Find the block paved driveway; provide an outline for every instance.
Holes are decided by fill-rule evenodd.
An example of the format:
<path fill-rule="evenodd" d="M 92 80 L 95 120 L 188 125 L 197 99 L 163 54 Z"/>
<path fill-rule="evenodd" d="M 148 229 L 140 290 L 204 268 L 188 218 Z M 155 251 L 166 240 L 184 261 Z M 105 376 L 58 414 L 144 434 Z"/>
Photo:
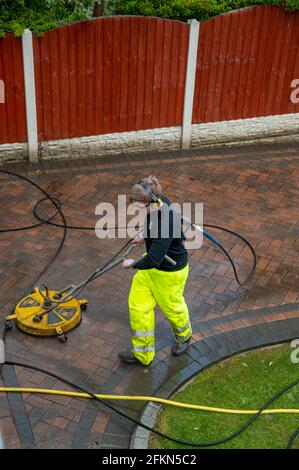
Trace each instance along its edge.
<path fill-rule="evenodd" d="M 127 298 L 133 272 L 116 268 L 86 288 L 84 295 L 91 302 L 80 326 L 68 335 L 68 341 L 64 344 L 53 338 L 37 338 L 26 335 L 15 328 L 7 335 L 6 346 L 7 359 L 40 366 L 87 387 L 92 391 L 115 394 L 153 394 L 171 376 L 180 377 L 180 371 L 191 363 L 196 344 L 214 335 L 255 325 L 271 324 L 299 318 L 299 227 L 298 223 L 299 213 L 299 143 L 261 144 L 220 148 L 101 158 L 94 160 L 45 162 L 32 166 L 26 164 L 6 165 L 7 169 L 29 176 L 53 196 L 60 198 L 69 225 L 95 225 L 98 218 L 95 214 L 95 206 L 102 201 L 116 202 L 119 193 L 125 194 L 132 184 L 148 174 L 157 175 L 170 199 L 180 202 L 204 202 L 204 223 L 220 225 L 239 232 L 250 240 L 258 254 L 257 274 L 246 287 L 238 287 L 227 259 L 205 239 L 202 249 L 190 253 L 190 277 L 185 291 L 194 331 L 193 342 L 189 354 L 178 359 L 171 357 L 172 333 L 167 322 L 158 310 L 156 317 L 156 358 L 149 368 L 122 365 L 117 358 L 118 351 L 131 345 L 127 306 Z M 134 425 L 91 400 L 48 395 L 0 393 L 0 445 L 5 448 L 106 448 L 128 448 Z M 62 230 L 46 226 L 26 231 L 1 234 L 0 276 L 1 326 L 5 314 L 9 313 L 54 253 L 62 235 Z M 112 256 L 125 240 L 99 240 L 93 231 L 69 230 L 64 248 L 58 258 L 41 279 L 53 290 L 82 279 Z M 1 227 L 35 224 L 32 209 L 40 194 L 26 183 L 0 174 L 0 205 Z M 64 384 L 42 373 L 5 365 L 0 385 L 68 389 Z M 214 231 L 236 261 L 242 278 L 250 271 L 252 260 L 249 250 L 238 240 L 226 233 Z M 135 417 L 139 416 L 145 403 L 113 403 Z M 45 217 L 50 213 L 48 204 L 41 209 Z M 299 337 L 299 329 L 288 336 Z"/>

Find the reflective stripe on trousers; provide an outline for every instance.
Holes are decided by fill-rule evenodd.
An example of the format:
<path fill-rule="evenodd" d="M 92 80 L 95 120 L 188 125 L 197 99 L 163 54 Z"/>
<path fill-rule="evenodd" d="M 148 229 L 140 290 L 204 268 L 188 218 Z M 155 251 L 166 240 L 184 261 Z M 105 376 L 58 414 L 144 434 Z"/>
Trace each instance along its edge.
<path fill-rule="evenodd" d="M 143 270 L 139 270 L 135 275 L 133 279 L 129 296 L 130 323 L 133 331 L 132 344 L 132 351 L 139 361 L 147 365 L 153 360 L 155 353 L 155 340 L 154 336 L 155 322 L 154 309 L 157 303 L 169 321 L 171 325 L 177 342 L 183 342 L 190 338 L 192 333 L 189 317 L 188 308 L 183 297 L 183 293 L 189 270 L 188 265 L 181 270 L 172 272 L 161 271 L 157 269 Z"/>
<path fill-rule="evenodd" d="M 148 331 L 133 331 L 133 335 L 139 337 L 145 337 L 154 336 L 154 330 L 150 330 Z"/>
<path fill-rule="evenodd" d="M 138 352 L 144 353 L 151 352 L 155 352 L 155 347 L 142 347 L 134 346 L 133 344 L 133 351 Z"/>
<path fill-rule="evenodd" d="M 188 323 L 181 328 L 179 329 L 174 329 L 174 333 L 175 335 L 176 341 L 180 343 L 183 342 L 187 341 L 191 336 L 192 335 L 192 331 L 190 321 Z M 186 335 L 186 330 L 188 330 L 189 334 Z"/>

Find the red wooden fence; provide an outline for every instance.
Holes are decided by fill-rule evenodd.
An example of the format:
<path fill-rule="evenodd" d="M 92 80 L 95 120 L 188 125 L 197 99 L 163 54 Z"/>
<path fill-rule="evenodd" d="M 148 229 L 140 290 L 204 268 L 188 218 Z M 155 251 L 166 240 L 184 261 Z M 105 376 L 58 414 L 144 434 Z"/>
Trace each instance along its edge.
<path fill-rule="evenodd" d="M 5 102 L 0 104 L 0 144 L 5 143 L 26 142 L 27 136 L 25 110 L 24 84 L 22 58 L 21 42 L 19 38 L 15 38 L 12 36 L 7 36 L 4 38 L 0 38 L 0 80 L 4 81 L 5 98 Z"/>
<path fill-rule="evenodd" d="M 147 17 L 106 17 L 86 22 L 80 22 L 58 28 L 47 33 L 42 37 L 34 37 L 34 52 L 38 129 L 38 140 L 42 141 L 162 127 L 182 125 L 189 31 L 188 24 L 176 21 Z M 292 81 L 299 78 L 299 12 L 287 13 L 283 8 L 255 6 L 221 15 L 202 23 L 200 28 L 193 113 L 193 124 L 299 112 L 299 104 L 293 104 L 290 99 Z M 26 127 L 21 39 L 8 36 L 0 40 L 0 79 L 5 82 L 6 103 L 0 105 L 0 143 L 26 142 Z"/>
<path fill-rule="evenodd" d="M 215 17 L 201 24 L 198 54 L 196 82 L 193 115 L 193 123 L 202 123 L 281 114 L 299 112 L 299 104 L 291 104 L 290 95 L 292 90 L 290 86 L 293 79 L 299 77 L 299 12 L 293 13 L 287 13 L 283 8 L 258 6 L 235 11 Z"/>
<path fill-rule="evenodd" d="M 182 120 L 189 28 L 185 23 L 155 18 L 133 17 L 109 17 L 86 22 L 82 22 L 62 27 L 50 32 L 39 38 L 34 39 L 39 141 L 101 134 L 116 132 L 181 125 Z"/>

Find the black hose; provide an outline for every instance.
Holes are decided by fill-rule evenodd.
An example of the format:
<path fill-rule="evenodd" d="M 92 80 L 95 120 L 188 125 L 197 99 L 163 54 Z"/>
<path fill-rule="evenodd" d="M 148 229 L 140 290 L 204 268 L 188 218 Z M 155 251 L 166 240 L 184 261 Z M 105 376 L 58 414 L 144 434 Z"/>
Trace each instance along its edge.
<path fill-rule="evenodd" d="M 226 442 L 238 436 L 250 426 L 260 415 L 262 411 L 269 407 L 274 401 L 293 387 L 299 384 L 299 379 L 289 384 L 277 393 L 263 405 L 255 415 L 238 430 L 226 437 L 216 441 L 201 443 L 195 443 L 172 437 L 157 430 L 141 422 L 96 396 L 94 393 L 87 390 L 83 387 L 57 375 L 57 374 L 43 369 L 39 367 L 18 362 L 6 361 L 5 364 L 13 366 L 25 367 L 48 375 L 82 392 L 87 394 L 94 399 L 111 410 L 138 426 L 140 426 L 149 431 L 161 437 L 178 444 L 194 447 L 207 447 L 216 446 Z"/>
<path fill-rule="evenodd" d="M 0 229 L 0 233 L 27 230 L 38 227 L 44 224 L 52 225 L 64 229 L 63 236 L 55 253 L 41 273 L 39 274 L 38 278 L 33 281 L 31 285 L 36 283 L 58 256 L 63 247 L 66 237 L 68 229 L 85 230 L 94 230 L 94 227 L 74 226 L 68 226 L 64 215 L 61 209 L 61 204 L 59 200 L 50 196 L 45 190 L 28 178 L 10 171 L 4 170 L 0 170 L 1 173 L 17 177 L 31 184 L 45 195 L 45 198 L 38 201 L 33 210 L 35 216 L 39 221 L 39 223 L 24 227 L 20 227 L 9 229 Z M 298 384 L 298 381 L 293 382 L 279 392 L 273 397 L 246 423 L 238 430 L 223 439 L 217 441 L 204 443 L 193 443 L 179 439 L 173 438 L 142 423 L 120 410 L 100 399 L 94 394 L 86 390 L 82 387 L 58 376 L 58 375 L 35 366 L 21 363 L 8 361 L 6 364 L 14 366 L 26 367 L 49 375 L 89 395 L 96 400 L 113 411 L 137 425 L 141 426 L 149 431 L 173 442 L 184 445 L 196 447 L 207 447 L 219 445 L 232 439 L 244 431 L 261 413 L 265 409 L 276 399 L 292 387 Z M 42 219 L 37 212 L 38 205 L 45 200 L 50 200 L 56 209 L 55 214 L 48 219 Z M 250 243 L 243 237 L 237 233 L 223 227 L 205 224 L 204 226 L 226 231 L 238 237 L 246 243 L 252 252 L 254 259 L 254 265 L 250 274 L 247 278 L 251 277 L 255 270 L 256 266 L 256 255 L 254 250 Z M 232 264 L 237 282 L 241 286 L 233 260 L 221 244 L 217 242 L 217 246 L 224 252 Z M 127 247 L 131 240 L 130 240 L 101 268 L 104 269 Z M 294 442 L 299 432 L 299 428 L 291 438 L 289 443 L 290 447 Z M 58 224 L 52 221 L 59 214 L 62 220 L 62 224 Z M 94 272 L 88 279 L 84 287 L 94 278 L 95 274 Z"/>
<path fill-rule="evenodd" d="M 208 227 L 224 231 L 233 235 L 239 238 L 240 239 L 247 245 L 251 252 L 253 257 L 253 266 L 250 272 L 246 278 L 242 283 L 240 283 L 234 264 L 232 260 L 229 255 L 223 247 L 222 245 L 218 244 L 219 248 L 224 252 L 229 259 L 231 263 L 234 270 L 235 276 L 238 283 L 241 286 L 247 283 L 253 275 L 256 269 L 257 262 L 257 258 L 256 253 L 251 243 L 244 237 L 238 233 L 229 229 L 220 226 L 208 224 L 203 224 L 204 227 Z"/>
<path fill-rule="evenodd" d="M 287 449 L 291 449 L 296 439 L 299 434 L 299 427 L 292 435 L 290 439 L 288 444 Z"/>
<path fill-rule="evenodd" d="M 25 181 L 37 189 L 44 194 L 47 199 L 51 202 L 56 209 L 55 218 L 58 213 L 62 219 L 63 225 L 60 226 L 63 227 L 63 234 L 59 245 L 54 254 L 43 270 L 39 273 L 37 277 L 32 281 L 23 296 L 25 296 L 31 291 L 33 287 L 37 282 L 45 273 L 57 258 L 59 255 L 64 245 L 67 233 L 67 225 L 66 220 L 62 211 L 60 202 L 56 198 L 52 198 L 44 189 L 30 179 L 22 175 L 6 170 L 0 169 L 0 173 L 8 175 L 13 176 L 20 179 Z M 19 227 L 11 229 L 0 229 L 0 233 L 9 232 L 14 232 L 31 229 L 40 226 L 46 222 L 42 222 L 37 224 L 25 227 Z M 2 338 L 5 343 L 6 331 L 6 327 L 4 326 L 2 333 Z"/>
<path fill-rule="evenodd" d="M 38 281 L 56 259 L 63 247 L 68 229 L 81 230 L 94 230 L 94 227 L 86 226 L 71 226 L 67 224 L 65 217 L 61 209 L 61 203 L 59 199 L 50 196 L 45 190 L 28 178 L 10 171 L 4 170 L 0 170 L 1 173 L 7 174 L 24 180 L 32 185 L 44 194 L 45 196 L 36 203 L 33 209 L 33 214 L 39 221 L 39 223 L 32 225 L 7 229 L 0 229 L 1 233 L 27 230 L 38 227 L 45 224 L 64 229 L 63 236 L 56 252 L 48 264 L 38 276 L 31 284 L 31 287 Z M 248 282 L 254 273 L 256 268 L 256 254 L 251 244 L 244 237 L 233 231 L 216 225 L 204 224 L 204 226 L 219 229 L 235 235 L 245 242 L 252 252 L 254 260 L 253 268 L 245 280 L 241 283 L 233 260 L 224 247 L 215 239 L 211 236 L 211 241 L 219 247 L 229 260 L 233 269 L 236 281 L 241 286 Z M 38 208 L 40 204 L 49 199 L 56 209 L 55 214 L 47 219 L 43 219 L 38 213 Z M 109 261 L 101 268 L 104 269 L 127 247 L 131 240 L 129 240 Z M 80 292 L 92 281 L 95 276 L 94 272 L 87 280 L 83 287 L 78 291 Z M 48 313 L 56 307 L 60 305 L 63 302 L 58 302 L 53 306 L 49 307 L 44 313 L 44 314 Z M 52 220 L 59 214 L 62 219 L 63 224 L 56 223 Z M 112 229 L 119 229 L 117 226 Z"/>
<path fill-rule="evenodd" d="M 224 227 L 208 224 L 203 224 L 203 227 L 208 227 L 223 231 L 231 234 L 237 237 L 245 243 L 249 248 L 252 254 L 253 258 L 253 265 L 251 270 L 243 282 L 239 278 L 235 264 L 232 258 L 224 247 L 218 241 L 214 239 L 210 239 L 225 255 L 228 259 L 232 267 L 236 281 L 239 286 L 243 286 L 250 280 L 254 273 L 256 269 L 257 259 L 255 251 L 253 247 L 249 241 L 244 237 L 238 233 Z M 47 198 L 43 198 L 36 203 L 33 209 L 33 214 L 41 223 L 37 225 L 46 224 L 51 225 L 55 227 L 64 227 L 62 224 L 56 223 L 52 220 L 56 217 L 54 216 L 48 219 L 43 219 L 37 210 L 38 206 Z M 94 230 L 94 227 L 88 226 L 77 226 L 67 225 L 67 229 L 74 230 Z M 105 230 L 113 229 L 114 230 L 129 228 L 131 226 L 118 227 L 120 226 L 114 226 L 112 227 L 107 227 Z"/>
<path fill-rule="evenodd" d="M 55 217 L 59 213 L 63 223 L 64 224 L 59 226 L 63 228 L 63 234 L 60 242 L 58 247 L 56 251 L 50 260 L 40 274 L 32 281 L 28 290 L 30 290 L 34 285 L 43 275 L 49 268 L 59 255 L 63 247 L 66 238 L 67 232 L 67 225 L 65 217 L 61 209 L 61 203 L 57 199 L 52 197 L 40 186 L 30 179 L 22 175 L 6 170 L 0 169 L 0 173 L 10 175 L 18 178 L 27 182 L 33 186 L 45 195 L 46 199 L 50 201 L 53 204 L 57 211 Z M 0 232 L 6 232 L 26 230 L 42 225 L 47 222 L 42 222 L 36 225 L 32 225 L 27 227 L 20 227 L 12 229 L 0 229 Z"/>
<path fill-rule="evenodd" d="M 27 182 L 43 193 L 45 197 L 39 200 L 34 206 L 33 211 L 34 217 L 40 221 L 38 223 L 26 226 L 4 229 L 0 229 L 0 233 L 11 232 L 15 232 L 32 229 L 41 226 L 45 224 L 60 228 L 63 228 L 63 235 L 58 247 L 53 256 L 39 275 L 31 282 L 29 290 L 31 290 L 35 283 L 42 277 L 59 255 L 63 247 L 66 237 L 68 229 L 81 230 L 94 230 L 94 227 L 86 226 L 71 226 L 67 224 L 66 219 L 61 208 L 61 203 L 59 199 L 52 197 L 41 187 L 30 179 L 22 175 L 6 170 L 0 170 L 1 173 L 16 177 Z M 245 280 L 241 283 L 233 260 L 224 247 L 213 237 L 209 238 L 213 243 L 217 245 L 226 256 L 230 262 L 233 269 L 236 281 L 241 286 L 248 282 L 254 273 L 256 268 L 256 253 L 249 241 L 239 234 L 231 230 L 219 226 L 208 224 L 204 224 L 204 226 L 225 231 L 234 235 L 241 239 L 250 249 L 253 255 L 254 262 L 252 270 Z M 38 213 L 38 208 L 40 204 L 48 199 L 56 209 L 55 213 L 47 219 L 43 219 Z M 131 241 L 129 239 L 111 259 L 106 262 L 102 268 L 103 271 L 127 246 Z M 76 294 L 77 296 L 94 278 L 96 273 L 92 273 L 90 277 L 86 281 L 83 286 Z M 46 310 L 44 314 L 48 313 L 56 307 L 60 305 L 63 302 L 58 302 Z M 53 221 L 59 213 L 62 220 L 62 224 L 56 223 Z M 5 337 L 5 329 L 2 337 Z M 118 229 L 117 225 L 114 229 Z"/>

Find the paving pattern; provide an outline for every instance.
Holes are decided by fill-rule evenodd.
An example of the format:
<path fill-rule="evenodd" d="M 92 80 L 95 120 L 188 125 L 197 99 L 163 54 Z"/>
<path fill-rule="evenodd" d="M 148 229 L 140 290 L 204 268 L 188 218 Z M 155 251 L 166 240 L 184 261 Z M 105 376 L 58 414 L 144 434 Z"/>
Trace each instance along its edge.
<path fill-rule="evenodd" d="M 7 359 L 39 366 L 78 383 L 94 392 L 147 395 L 155 394 L 158 390 L 167 395 L 203 367 L 225 355 L 225 344 L 220 345 L 216 338 L 224 338 L 232 344 L 234 352 L 265 344 L 299 337 L 299 204 L 299 143 L 263 144 L 126 156 L 113 156 L 92 160 L 44 162 L 37 165 L 17 164 L 4 167 L 30 177 L 53 196 L 60 199 L 69 225 L 96 226 L 95 207 L 102 201 L 116 202 L 119 194 L 126 194 L 132 184 L 148 174 L 155 174 L 160 180 L 165 192 L 174 202 L 204 202 L 204 223 L 223 226 L 240 233 L 251 241 L 257 252 L 258 260 L 256 276 L 245 286 L 240 288 L 236 282 L 230 265 L 222 253 L 205 240 L 200 250 L 190 252 L 190 274 L 185 293 L 190 310 L 194 333 L 188 354 L 180 358 L 171 357 L 172 334 L 168 323 L 158 310 L 156 317 L 156 358 L 149 368 L 122 365 L 117 358 L 118 351 L 131 345 L 127 306 L 127 297 L 133 272 L 116 268 L 86 288 L 84 295 L 90 302 L 81 325 L 69 334 L 67 343 L 61 343 L 56 339 L 31 337 L 14 328 L 6 336 Z M 129 448 L 134 425 L 94 401 L 77 398 L 49 395 L 0 393 L 0 445 L 6 448 Z M 53 255 L 62 237 L 63 229 L 42 226 L 30 230 L 1 234 L 0 276 L 1 326 L 5 315 L 10 312 Z M 123 239 L 98 239 L 93 231 L 69 230 L 62 252 L 39 282 L 44 282 L 52 289 L 58 289 L 83 278 L 110 258 L 123 243 Z M 31 211 L 41 194 L 26 183 L 0 174 L 0 205 L 1 227 L 25 226 L 36 223 Z M 42 373 L 23 368 L 4 365 L 0 385 L 69 389 L 65 384 Z M 212 231 L 224 244 L 236 262 L 242 279 L 250 271 L 252 260 L 248 248 L 233 236 L 221 231 Z M 133 417 L 139 417 L 145 405 L 141 402 L 113 402 Z M 39 209 L 45 218 L 54 212 L 47 202 Z M 209 345 L 209 351 L 204 350 L 204 343 Z"/>

